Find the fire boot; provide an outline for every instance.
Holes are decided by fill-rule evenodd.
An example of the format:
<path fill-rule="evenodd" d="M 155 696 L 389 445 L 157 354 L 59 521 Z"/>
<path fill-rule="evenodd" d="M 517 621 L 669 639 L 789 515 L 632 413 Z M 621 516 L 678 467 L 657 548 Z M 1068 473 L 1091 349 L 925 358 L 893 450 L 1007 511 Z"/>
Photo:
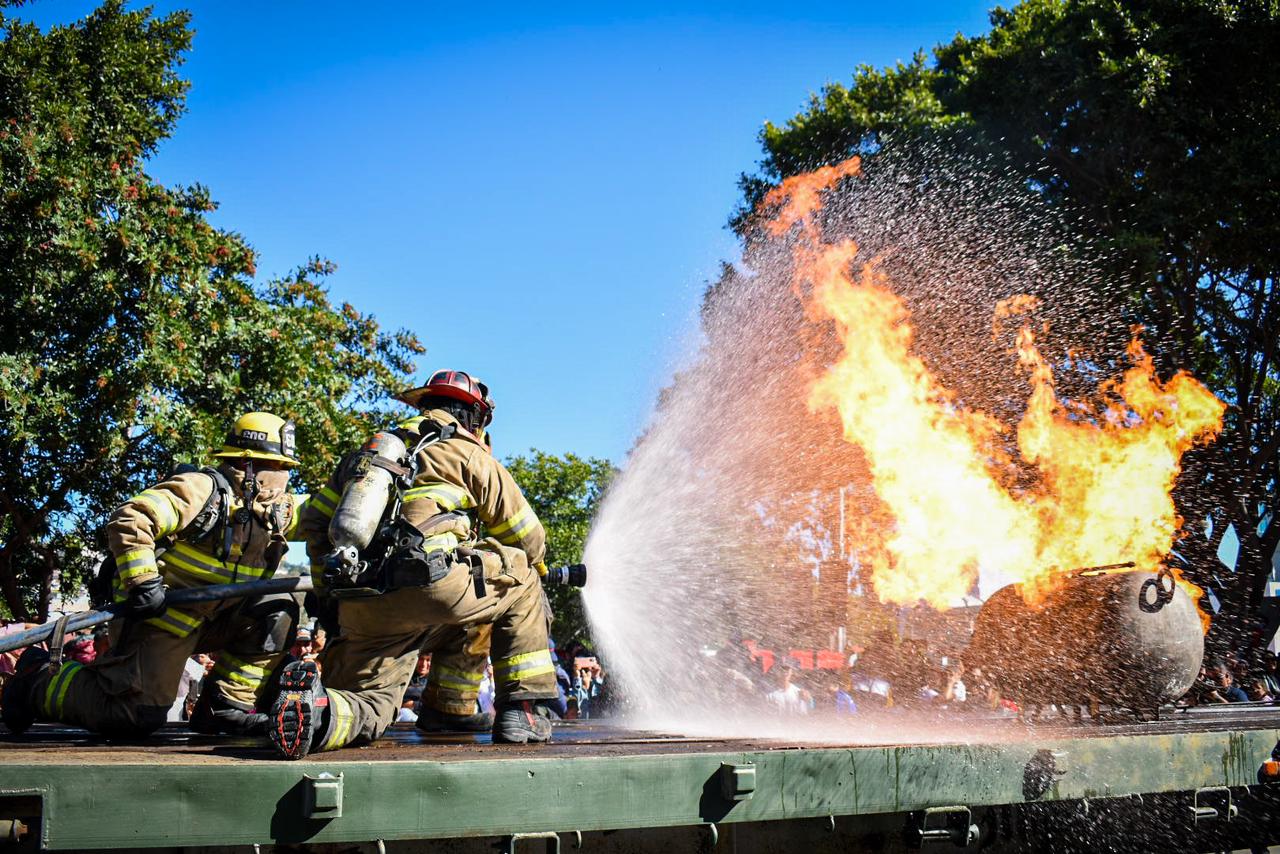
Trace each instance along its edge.
<path fill-rule="evenodd" d="M 201 694 L 191 715 L 189 726 L 192 731 L 206 735 L 215 735 L 222 734 L 244 736 L 263 736 L 267 734 L 267 724 L 268 718 L 266 714 L 243 709 L 233 705 L 222 696 L 213 691 L 207 691 Z"/>
<path fill-rule="evenodd" d="M 20 734 L 27 730 L 36 719 L 36 707 L 35 686 L 47 668 L 50 658 L 49 652 L 42 648 L 33 646 L 26 649 L 17 660 L 14 674 L 6 681 L 0 701 L 0 717 L 11 733 Z"/>
<path fill-rule="evenodd" d="M 481 711 L 470 715 L 449 714 L 424 706 L 420 711 L 415 726 L 423 732 L 431 733 L 452 732 L 485 732 L 490 730 L 496 721 L 493 713 Z"/>
<path fill-rule="evenodd" d="M 498 706 L 492 736 L 494 743 L 512 743 L 549 742 L 552 734 L 552 725 L 544 708 L 539 704 L 531 700 L 504 703 Z"/>
<path fill-rule="evenodd" d="M 273 745 L 283 759 L 296 760 L 306 757 L 314 745 L 322 740 L 328 721 L 328 699 L 320 680 L 319 668 L 314 661 L 299 661 L 288 664 L 281 673 L 279 693 L 268 716 L 268 734 Z"/>

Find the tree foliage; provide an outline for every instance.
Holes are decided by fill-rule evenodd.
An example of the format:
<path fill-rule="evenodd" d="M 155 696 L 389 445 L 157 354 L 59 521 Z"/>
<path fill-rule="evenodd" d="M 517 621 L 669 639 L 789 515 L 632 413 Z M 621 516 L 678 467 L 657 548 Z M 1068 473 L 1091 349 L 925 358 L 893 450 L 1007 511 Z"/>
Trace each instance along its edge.
<path fill-rule="evenodd" d="M 1158 0 L 1137 4 L 1092 0 L 1030 0 L 991 13 L 991 32 L 937 46 L 931 65 L 922 54 L 892 69 L 860 68 L 850 85 L 829 85 L 784 126 L 766 125 L 761 134 L 764 156 L 759 174 L 743 177 L 744 203 L 732 223 L 744 237 L 751 232 L 750 210 L 768 187 L 788 176 L 861 152 L 873 159 L 885 140 L 953 139 L 997 153 L 1021 172 L 1026 184 L 1052 205 L 1095 224 L 1109 244 L 1112 281 L 1123 283 L 1123 308 L 1130 320 L 1146 325 L 1163 369 L 1188 368 L 1231 404 L 1226 432 L 1215 446 L 1192 457 L 1178 495 L 1186 516 L 1213 514 L 1217 539 L 1230 524 L 1241 540 L 1241 556 L 1234 576 L 1215 562 L 1213 541 L 1194 535 L 1183 544 L 1198 574 L 1230 608 L 1249 609 L 1258 605 L 1280 535 L 1280 526 L 1268 524 L 1280 484 L 1280 305 L 1280 162 L 1272 155 L 1280 143 L 1280 68 L 1273 59 L 1280 36 L 1280 12 L 1274 4 L 1209 0 Z"/>
<path fill-rule="evenodd" d="M 258 285 L 253 251 L 243 237 L 208 223 L 215 204 L 203 186 L 165 188 L 144 172 L 145 161 L 172 131 L 182 111 L 187 84 L 176 72 L 192 38 L 187 13 L 158 18 L 110 0 L 84 20 L 45 31 L 0 11 L 0 408 L 0 588 L 12 615 L 45 617 L 56 569 L 64 587 L 73 586 L 92 558 L 92 532 L 112 506 L 183 459 L 200 461 L 224 438 L 232 417 L 248 409 L 266 409 L 297 421 L 302 481 L 320 483 L 339 453 L 383 421 L 384 389 L 404 383 L 422 346 L 409 332 L 389 334 L 350 305 L 332 305 L 322 284 L 334 265 L 315 258 L 287 276 Z"/>
<path fill-rule="evenodd" d="M 584 459 L 573 454 L 555 456 L 533 449 L 529 454 L 508 458 L 506 465 L 541 521 L 547 533 L 547 565 L 556 566 L 581 562 L 589 528 L 600 500 L 616 471 L 608 461 L 594 458 Z M 553 634 L 561 644 L 568 645 L 571 640 L 586 640 L 587 625 L 579 591 L 564 587 L 550 587 L 548 593 L 555 615 Z"/>

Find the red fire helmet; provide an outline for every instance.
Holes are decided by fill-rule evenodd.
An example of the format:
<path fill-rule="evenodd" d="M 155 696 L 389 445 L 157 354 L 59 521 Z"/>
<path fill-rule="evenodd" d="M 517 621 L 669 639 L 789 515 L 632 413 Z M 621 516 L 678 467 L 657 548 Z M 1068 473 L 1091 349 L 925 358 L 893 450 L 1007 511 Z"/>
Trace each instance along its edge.
<path fill-rule="evenodd" d="M 451 370 L 439 370 L 432 374 L 425 385 L 405 391 L 395 398 L 417 408 L 423 398 L 431 396 L 442 396 L 479 406 L 487 423 L 492 414 L 494 405 L 486 385 L 466 372 Z"/>

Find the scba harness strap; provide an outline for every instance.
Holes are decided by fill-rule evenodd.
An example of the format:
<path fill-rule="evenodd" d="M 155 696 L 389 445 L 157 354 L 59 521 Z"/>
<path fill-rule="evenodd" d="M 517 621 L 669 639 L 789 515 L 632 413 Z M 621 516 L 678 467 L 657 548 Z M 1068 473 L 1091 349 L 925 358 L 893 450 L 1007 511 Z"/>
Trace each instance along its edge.
<path fill-rule="evenodd" d="M 337 598 L 377 595 L 401 587 L 426 585 L 441 580 L 451 568 L 454 540 L 444 549 L 436 536 L 429 538 L 402 517 L 405 494 L 412 486 L 419 468 L 418 457 L 425 447 L 451 439 L 458 431 L 454 424 L 442 424 L 430 418 L 419 418 L 401 425 L 395 432 L 403 438 L 416 434 L 420 438 L 399 461 L 387 460 L 371 450 L 364 450 L 347 458 L 340 466 L 339 480 L 346 483 L 377 465 L 393 475 L 394 492 L 390 496 L 377 531 L 367 547 L 361 551 L 355 569 L 340 572 L 332 565 L 325 571 L 325 583 Z M 426 528 L 448 518 L 454 514 L 441 514 L 428 520 Z"/>

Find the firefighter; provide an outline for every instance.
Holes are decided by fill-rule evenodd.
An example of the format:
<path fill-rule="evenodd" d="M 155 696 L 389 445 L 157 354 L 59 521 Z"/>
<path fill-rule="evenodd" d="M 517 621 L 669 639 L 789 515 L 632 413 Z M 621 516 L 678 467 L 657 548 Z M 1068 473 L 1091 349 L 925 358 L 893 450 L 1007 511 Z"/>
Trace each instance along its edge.
<path fill-rule="evenodd" d="M 438 371 L 423 385 L 398 397 L 421 412 L 393 431 L 410 451 L 416 469 L 397 518 L 384 520 L 395 532 L 395 546 L 377 570 L 379 595 L 345 597 L 337 586 L 339 632 L 318 662 L 293 662 L 282 671 L 280 692 L 270 714 L 268 733 L 281 756 L 290 759 L 378 738 L 394 720 L 424 643 L 446 636 L 448 648 L 461 650 L 467 634 L 480 635 L 472 627 L 490 625 L 496 701 L 493 737 L 496 742 L 546 742 L 552 728 L 540 701 L 557 697 L 539 574 L 545 551 L 545 530 L 506 469 L 490 455 L 481 437 L 494 411 L 487 389 L 463 371 Z M 369 470 L 370 458 L 346 458 L 305 515 L 302 523 L 315 575 L 326 560 L 333 567 L 328 524 L 355 493 L 356 473 Z M 458 716 L 474 711 L 470 669 L 463 685 L 446 685 L 442 667 L 428 691 L 444 697 L 454 687 Z M 486 540 L 478 540 L 477 522 L 485 526 Z"/>
<path fill-rule="evenodd" d="M 490 730 L 494 721 L 494 714 L 478 709 L 479 694 L 489 661 L 492 625 L 480 623 L 467 625 L 445 625 L 434 627 L 429 633 L 420 652 L 433 656 L 426 688 L 421 699 L 416 727 L 428 733 L 449 732 L 482 732 Z M 486 429 L 476 433 L 492 456 L 492 433 Z M 484 383 L 475 377 L 478 387 L 485 391 L 485 403 L 491 413 L 494 407 Z M 549 629 L 552 613 L 544 591 L 541 596 Z M 540 563 L 535 566 L 544 574 L 545 566 Z"/>
<path fill-rule="evenodd" d="M 216 652 L 216 663 L 191 719 L 191 728 L 204 733 L 264 734 L 267 717 L 256 710 L 260 697 L 271 698 L 265 686 L 291 644 L 298 613 L 298 596 L 281 594 L 168 608 L 165 603 L 166 589 L 255 581 L 273 576 L 298 525 L 303 497 L 288 492 L 289 469 L 296 466 L 293 425 L 270 413 L 252 411 L 238 418 L 217 457 L 218 466 L 178 473 L 135 496 L 114 511 L 105 530 L 114 562 L 113 599 L 126 604 L 126 620 L 114 624 L 110 652 L 89 665 L 61 661 L 57 646 L 52 654 L 34 646 L 25 652 L 3 694 L 3 717 L 10 730 L 22 732 L 36 719 L 59 721 L 111 735 L 134 737 L 149 734 L 166 722 L 186 661 L 197 652 Z"/>

